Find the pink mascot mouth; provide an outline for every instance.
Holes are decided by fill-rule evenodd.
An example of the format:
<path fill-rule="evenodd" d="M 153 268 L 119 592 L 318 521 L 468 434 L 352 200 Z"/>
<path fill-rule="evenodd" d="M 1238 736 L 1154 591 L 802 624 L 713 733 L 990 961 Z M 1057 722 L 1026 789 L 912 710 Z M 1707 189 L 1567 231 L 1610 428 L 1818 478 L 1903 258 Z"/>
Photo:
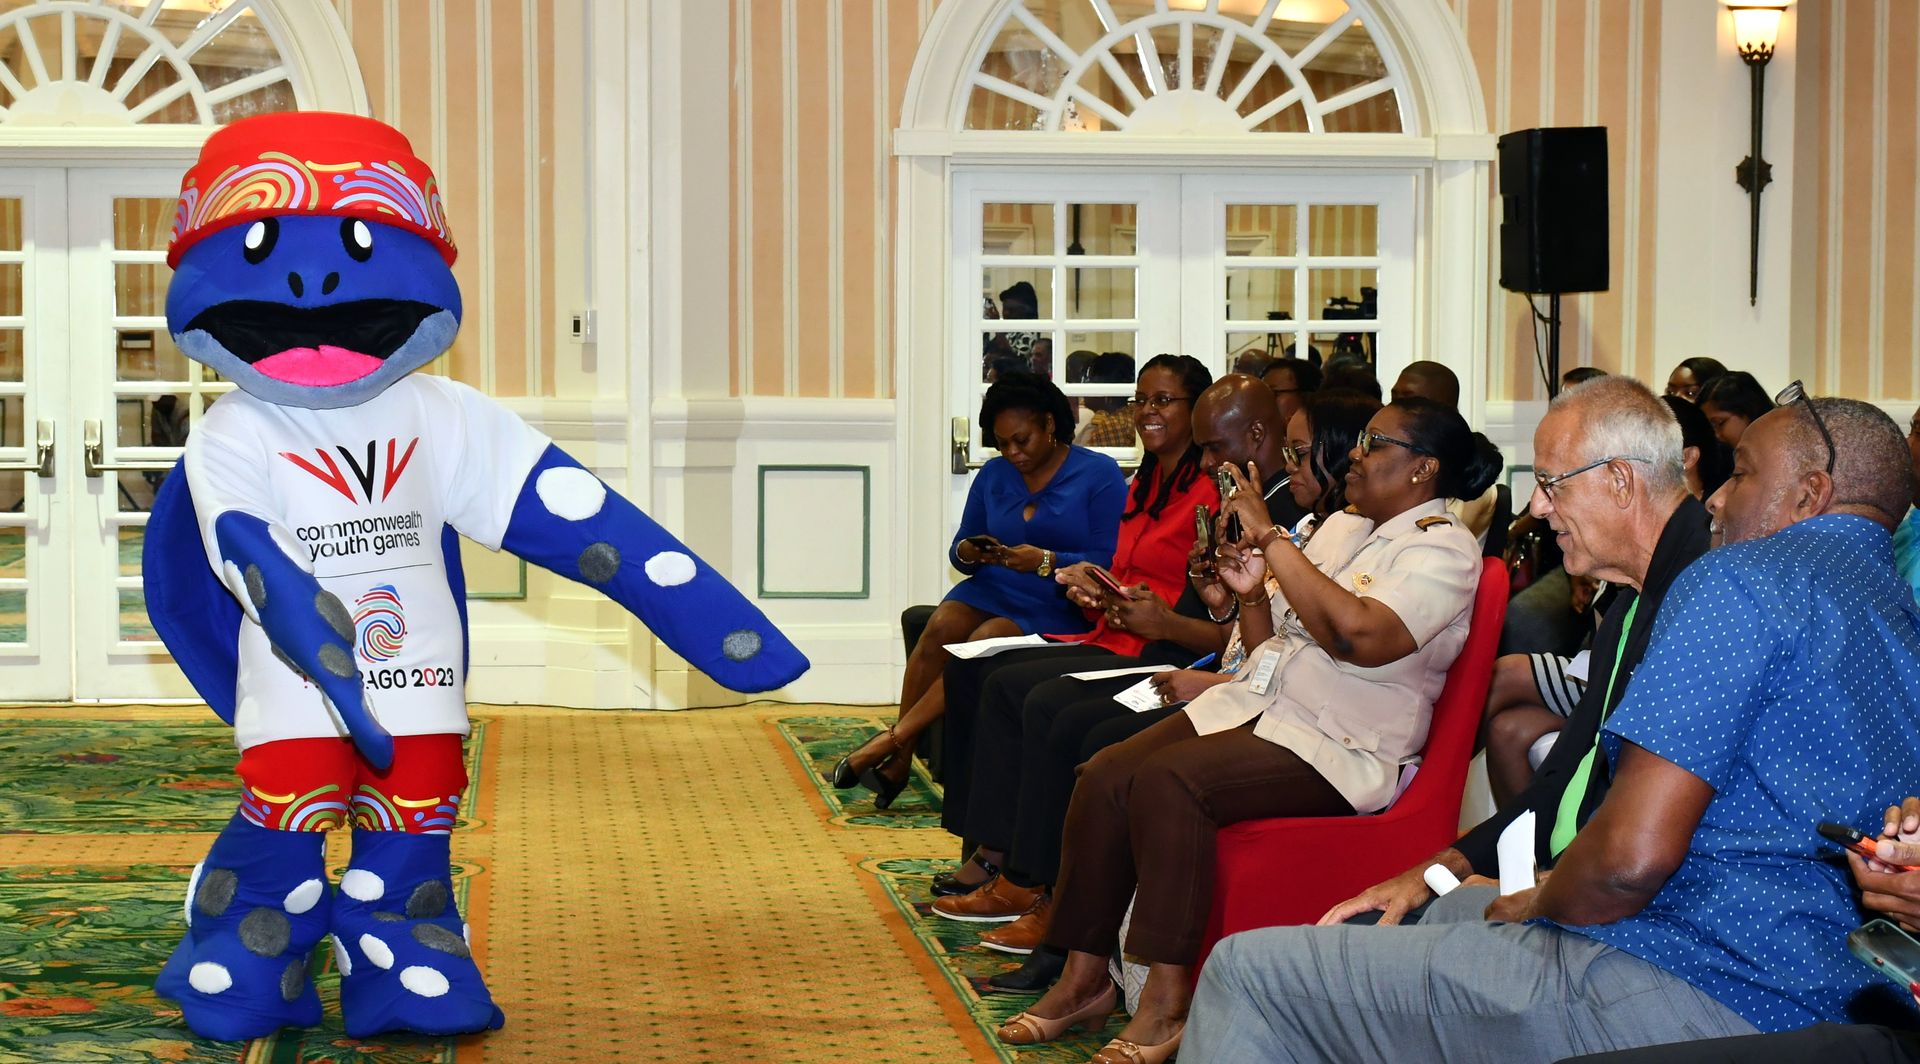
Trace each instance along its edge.
<path fill-rule="evenodd" d="M 322 344 L 317 347 L 294 347 L 254 361 L 252 368 L 270 378 L 303 386 L 318 387 L 336 386 L 364 378 L 378 370 L 385 363 L 379 358 L 333 345 Z"/>

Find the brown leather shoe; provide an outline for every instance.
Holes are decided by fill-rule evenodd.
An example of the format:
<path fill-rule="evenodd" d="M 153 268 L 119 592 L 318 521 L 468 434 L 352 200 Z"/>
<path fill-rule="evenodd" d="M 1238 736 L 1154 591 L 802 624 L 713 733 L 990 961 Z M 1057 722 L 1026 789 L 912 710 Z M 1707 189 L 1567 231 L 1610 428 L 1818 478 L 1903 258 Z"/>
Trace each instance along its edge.
<path fill-rule="evenodd" d="M 969 893 L 939 898 L 933 902 L 932 911 L 937 915 L 947 919 L 966 922 L 1006 922 L 1016 920 L 1031 909 L 1042 893 L 1041 888 L 1023 888 L 1008 882 L 1004 876 L 996 876 Z"/>
<path fill-rule="evenodd" d="M 1011 954 L 1026 955 L 1042 944 L 1049 929 L 1052 898 L 1050 893 L 1043 892 L 1028 911 L 1014 922 L 984 933 L 978 939 L 983 947 Z"/>

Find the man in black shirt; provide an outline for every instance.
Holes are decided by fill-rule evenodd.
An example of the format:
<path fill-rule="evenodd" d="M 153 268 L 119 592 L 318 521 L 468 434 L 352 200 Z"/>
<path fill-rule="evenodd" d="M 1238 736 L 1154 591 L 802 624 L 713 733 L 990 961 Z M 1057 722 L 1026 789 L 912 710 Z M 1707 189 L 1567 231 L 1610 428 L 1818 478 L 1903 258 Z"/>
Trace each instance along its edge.
<path fill-rule="evenodd" d="M 1380 924 L 1412 923 L 1433 894 L 1422 877 L 1429 865 L 1442 864 L 1462 880 L 1471 875 L 1498 877 L 1497 838 L 1517 816 L 1531 810 L 1536 816 L 1536 860 L 1547 869 L 1600 802 L 1609 787 L 1604 758 L 1589 759 L 1603 721 L 1624 696 L 1628 678 L 1646 650 L 1662 598 L 1680 572 L 1710 547 L 1706 509 L 1685 490 L 1680 428 L 1669 410 L 1643 385 L 1622 376 L 1593 379 L 1562 393 L 1536 431 L 1533 513 L 1554 529 L 1569 573 L 1591 575 L 1620 585 L 1620 593 L 1595 637 L 1587 690 L 1527 789 L 1448 848 L 1331 909 L 1320 922 L 1327 925 L 1376 913 Z"/>

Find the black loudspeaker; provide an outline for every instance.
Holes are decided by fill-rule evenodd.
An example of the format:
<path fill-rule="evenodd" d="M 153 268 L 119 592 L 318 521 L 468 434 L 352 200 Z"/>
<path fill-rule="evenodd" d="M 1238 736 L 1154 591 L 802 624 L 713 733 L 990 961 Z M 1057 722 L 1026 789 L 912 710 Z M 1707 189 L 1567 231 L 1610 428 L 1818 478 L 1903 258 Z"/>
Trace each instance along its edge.
<path fill-rule="evenodd" d="M 1523 130 L 1501 136 L 1498 141 L 1498 185 L 1503 207 L 1500 229 L 1500 285 L 1507 290 L 1528 293 L 1562 293 L 1606 290 L 1609 286 L 1609 219 L 1606 128 L 1602 127 L 1559 127 Z"/>

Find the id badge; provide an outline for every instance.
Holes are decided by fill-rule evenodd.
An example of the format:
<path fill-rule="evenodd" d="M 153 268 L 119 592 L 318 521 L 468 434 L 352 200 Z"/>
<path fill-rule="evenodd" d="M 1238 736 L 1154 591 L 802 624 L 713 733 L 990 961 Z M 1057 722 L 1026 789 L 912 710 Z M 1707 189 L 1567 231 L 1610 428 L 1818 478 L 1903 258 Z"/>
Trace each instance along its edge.
<path fill-rule="evenodd" d="M 1248 687 L 1252 694 L 1259 695 L 1267 694 L 1279 663 L 1280 655 L 1274 650 L 1265 650 L 1261 655 L 1250 677 Z"/>

